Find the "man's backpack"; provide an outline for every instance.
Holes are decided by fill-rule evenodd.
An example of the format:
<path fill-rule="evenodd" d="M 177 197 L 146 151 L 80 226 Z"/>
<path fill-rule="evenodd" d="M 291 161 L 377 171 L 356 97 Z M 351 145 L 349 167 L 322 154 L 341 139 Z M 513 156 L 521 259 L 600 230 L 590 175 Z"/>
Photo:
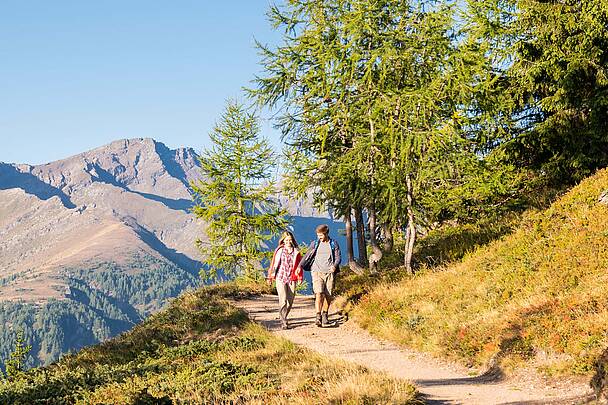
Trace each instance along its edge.
<path fill-rule="evenodd" d="M 316 250 L 317 246 L 317 242 L 313 242 L 304 256 L 300 262 L 300 266 L 304 272 L 305 271 L 310 272 L 313 264 Z"/>

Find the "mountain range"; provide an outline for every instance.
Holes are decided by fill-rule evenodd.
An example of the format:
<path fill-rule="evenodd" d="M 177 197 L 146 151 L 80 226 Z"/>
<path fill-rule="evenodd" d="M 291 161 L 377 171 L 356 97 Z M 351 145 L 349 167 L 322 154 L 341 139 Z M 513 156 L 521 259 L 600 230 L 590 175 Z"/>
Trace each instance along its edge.
<path fill-rule="evenodd" d="M 193 242 L 198 238 L 205 240 L 204 226 L 189 212 L 192 202 L 189 184 L 200 175 L 198 155 L 192 148 L 171 149 L 154 139 L 123 139 L 62 160 L 40 165 L 0 163 L 0 322 L 7 326 L 0 333 L 0 356 L 5 359 L 14 345 L 15 329 L 23 329 L 34 355 L 31 365 L 49 363 L 65 352 L 104 340 L 128 329 L 184 290 L 198 285 L 202 259 Z M 278 201 L 291 213 L 297 239 L 306 242 L 314 237 L 314 227 L 322 222 L 338 225 L 328 214 L 314 209 L 308 200 L 294 200 L 278 195 Z"/>

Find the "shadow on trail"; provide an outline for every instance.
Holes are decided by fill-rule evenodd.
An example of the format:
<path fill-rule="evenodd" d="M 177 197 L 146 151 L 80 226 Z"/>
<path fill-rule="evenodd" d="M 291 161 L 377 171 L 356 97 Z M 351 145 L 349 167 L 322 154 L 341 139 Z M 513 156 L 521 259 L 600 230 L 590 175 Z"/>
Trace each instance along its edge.
<path fill-rule="evenodd" d="M 595 395 L 591 394 L 586 395 L 573 396 L 552 400 L 538 400 L 526 401 L 504 402 L 498 400 L 491 404 L 502 405 L 571 405 L 596 404 L 595 399 Z M 449 400 L 436 399 L 429 395 L 420 395 L 426 405 L 452 405 L 461 402 L 456 402 Z"/>
<path fill-rule="evenodd" d="M 505 375 L 500 369 L 495 369 L 477 376 L 448 379 L 419 379 L 415 380 L 416 384 L 423 386 L 448 386 L 478 384 L 488 384 L 499 383 L 505 380 Z"/>
<path fill-rule="evenodd" d="M 278 307 L 265 306 L 262 308 L 254 309 L 250 309 L 246 312 L 252 319 L 260 323 L 269 330 L 277 330 L 281 328 L 281 324 L 278 312 Z M 305 317 L 288 317 L 289 329 L 295 329 L 315 325 L 315 316 L 307 316 Z M 346 322 L 347 318 L 338 311 L 330 313 L 330 324 L 322 327 L 321 329 L 337 328 Z M 311 301 L 304 303 L 294 304 L 292 310 L 314 305 L 314 301 L 309 297 L 306 297 Z M 273 312 L 277 314 L 272 320 L 264 319 L 259 315 L 264 314 L 273 313 Z"/>
<path fill-rule="evenodd" d="M 503 402 L 498 405 L 551 405 L 582 404 L 597 404 L 600 402 L 596 402 L 596 398 L 594 394 L 588 394 L 584 395 L 580 395 L 563 398 L 552 400 L 530 401 Z"/>

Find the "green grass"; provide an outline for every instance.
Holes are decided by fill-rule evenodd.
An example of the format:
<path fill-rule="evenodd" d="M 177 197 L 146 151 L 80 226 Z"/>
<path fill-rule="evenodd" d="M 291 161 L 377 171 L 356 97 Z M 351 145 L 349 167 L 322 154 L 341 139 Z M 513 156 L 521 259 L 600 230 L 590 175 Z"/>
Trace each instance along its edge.
<path fill-rule="evenodd" d="M 483 366 L 493 357 L 500 359 L 503 367 L 508 370 L 530 363 L 550 375 L 589 375 L 597 358 L 608 343 L 608 206 L 597 203 L 599 194 L 608 188 L 608 171 L 603 170 L 574 188 L 544 211 L 527 213 L 514 232 L 465 255 L 461 261 L 437 267 L 426 267 L 409 279 L 397 268 L 374 280 L 357 279 L 345 290 L 352 314 L 359 323 L 377 335 L 417 349 L 448 357 L 473 366 Z"/>
<path fill-rule="evenodd" d="M 214 287 L 206 287 L 183 294 L 172 302 L 165 310 L 154 315 L 130 331 L 104 343 L 84 349 L 75 354 L 65 356 L 50 366 L 32 369 L 10 380 L 0 380 L 0 403 L 23 404 L 39 403 L 60 404 L 68 403 L 93 404 L 248 403 L 420 403 L 414 387 L 406 382 L 394 380 L 361 367 L 327 359 L 272 335 L 260 326 L 249 321 L 243 312 L 230 305 L 226 298 L 236 298 L 267 291 L 268 287 L 250 284 L 232 283 Z"/>

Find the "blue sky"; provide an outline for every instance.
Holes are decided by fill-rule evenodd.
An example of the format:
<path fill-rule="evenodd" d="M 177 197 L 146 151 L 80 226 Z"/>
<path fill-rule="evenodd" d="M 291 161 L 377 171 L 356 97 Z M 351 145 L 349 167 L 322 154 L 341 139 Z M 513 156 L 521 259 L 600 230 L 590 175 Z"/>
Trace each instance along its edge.
<path fill-rule="evenodd" d="M 190 146 L 200 151 L 208 142 L 208 133 L 221 112 L 227 98 L 241 97 L 241 89 L 260 71 L 254 37 L 264 43 L 277 43 L 280 36 L 271 29 L 265 15 L 271 0 L 204 1 L 76 0 L 2 0 L 0 4 L 0 161 L 37 164 L 60 159 L 121 138 L 152 137 L 172 147 Z M 265 121 L 264 132 L 275 145 L 279 144 L 277 133 Z"/>

